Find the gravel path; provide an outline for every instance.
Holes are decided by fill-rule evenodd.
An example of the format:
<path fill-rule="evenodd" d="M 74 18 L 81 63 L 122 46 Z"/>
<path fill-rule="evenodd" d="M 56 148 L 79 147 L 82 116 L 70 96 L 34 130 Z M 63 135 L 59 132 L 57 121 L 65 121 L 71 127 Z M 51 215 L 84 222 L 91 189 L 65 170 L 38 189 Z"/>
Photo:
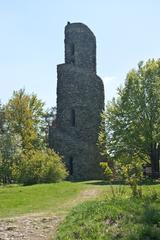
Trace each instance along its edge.
<path fill-rule="evenodd" d="M 61 219 L 60 217 L 54 216 L 47 217 L 45 216 L 24 216 L 20 217 L 12 218 L 0 220 L 0 240 L 46 240 L 50 239 L 51 236 L 53 236 L 59 223 Z"/>
<path fill-rule="evenodd" d="M 51 216 L 47 216 L 44 214 L 39 215 L 37 214 L 31 215 L 27 215 L 16 217 L 10 218 L 0 219 L 0 240 L 49 240 L 53 239 L 54 234 L 55 235 L 58 224 L 62 221 L 64 217 L 49 215 Z M 94 198 L 101 192 L 97 189 L 92 188 L 82 191 L 74 200 L 70 200 L 70 202 L 64 204 L 63 208 L 67 207 L 69 205 L 72 207 L 76 206 L 77 204 L 88 200 Z"/>

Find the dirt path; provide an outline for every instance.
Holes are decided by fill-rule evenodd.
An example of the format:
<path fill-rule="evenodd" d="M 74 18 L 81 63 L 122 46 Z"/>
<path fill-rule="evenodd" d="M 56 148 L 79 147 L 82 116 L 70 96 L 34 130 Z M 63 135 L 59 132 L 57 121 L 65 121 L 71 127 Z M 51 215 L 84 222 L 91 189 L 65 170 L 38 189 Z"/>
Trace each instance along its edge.
<path fill-rule="evenodd" d="M 4 219 L 0 219 L 0 240 L 48 240 L 52 239 L 55 234 L 58 225 L 64 218 L 64 217 L 70 209 L 80 203 L 96 197 L 97 196 L 101 193 L 101 189 L 95 188 L 94 187 L 83 191 L 74 199 L 66 203 L 65 202 L 61 209 L 66 209 L 66 213 L 62 216 L 51 214 L 53 215 L 42 214 L 26 215 L 18 217 Z"/>
<path fill-rule="evenodd" d="M 48 217 L 44 216 L 40 216 L 36 215 L 38 216 L 26 216 L 13 218 L 2 220 L 0 220 L 0 240 L 23 240 L 21 239 L 30 240 L 48 240 L 51 235 L 54 234 L 56 228 L 61 219 L 58 217 L 54 216 Z"/>

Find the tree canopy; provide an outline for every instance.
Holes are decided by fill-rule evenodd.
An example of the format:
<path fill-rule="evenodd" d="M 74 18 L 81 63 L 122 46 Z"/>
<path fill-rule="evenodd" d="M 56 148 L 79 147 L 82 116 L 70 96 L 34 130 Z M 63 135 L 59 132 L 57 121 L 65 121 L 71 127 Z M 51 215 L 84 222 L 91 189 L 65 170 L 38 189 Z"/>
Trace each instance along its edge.
<path fill-rule="evenodd" d="M 44 103 L 40 100 L 39 100 L 35 94 L 27 94 L 23 88 L 18 91 L 14 91 L 13 95 L 6 105 L 0 105 L 0 183 L 7 184 L 5 183 L 17 182 L 25 184 L 30 184 L 42 182 L 55 182 L 60 180 L 66 177 L 67 173 L 64 165 L 62 161 L 62 157 L 47 148 L 48 145 L 47 140 L 48 142 L 49 123 L 45 120 L 49 113 L 44 109 Z"/>
<path fill-rule="evenodd" d="M 15 133 L 20 135 L 22 142 L 22 146 L 24 150 L 29 150 L 36 146 L 37 147 L 39 148 L 42 143 L 44 132 L 43 133 L 43 128 L 45 124 L 45 120 L 43 116 L 44 116 L 45 112 L 43 108 L 44 107 L 44 103 L 40 100 L 39 100 L 35 94 L 26 94 L 24 89 L 22 89 L 18 91 L 14 91 L 12 98 L 8 102 L 5 107 L 5 116 L 8 127 L 12 133 Z"/>
<path fill-rule="evenodd" d="M 118 89 L 118 97 L 109 102 L 104 113 L 106 136 L 102 130 L 99 137 L 100 143 L 106 146 L 100 151 L 106 154 L 108 159 L 117 159 L 123 156 L 123 158 L 130 156 L 137 155 L 143 161 L 151 164 L 152 174 L 153 177 L 157 177 L 159 173 L 160 145 L 160 59 L 156 60 L 152 59 L 147 61 L 146 63 L 140 62 L 138 65 L 138 69 L 131 70 L 127 75 L 124 86 Z"/>

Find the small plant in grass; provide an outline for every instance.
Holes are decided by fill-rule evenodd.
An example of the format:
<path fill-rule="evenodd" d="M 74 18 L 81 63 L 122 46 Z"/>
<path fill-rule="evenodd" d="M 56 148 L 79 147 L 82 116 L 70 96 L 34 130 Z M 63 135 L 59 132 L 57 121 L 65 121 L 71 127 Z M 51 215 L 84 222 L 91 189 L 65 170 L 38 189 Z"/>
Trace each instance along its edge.
<path fill-rule="evenodd" d="M 111 166 L 109 166 L 108 162 L 102 162 L 101 161 L 100 166 L 103 168 L 105 176 L 106 176 L 106 180 L 108 180 L 110 184 L 112 196 L 113 197 L 121 196 L 125 194 L 125 190 L 124 185 L 120 185 L 117 187 L 113 186 L 113 185 L 115 182 L 116 177 L 115 176 L 113 169 Z"/>
<path fill-rule="evenodd" d="M 123 155 L 115 161 L 112 161 L 112 163 L 104 162 L 100 163 L 101 166 L 104 170 L 104 174 L 109 178 L 111 183 L 116 180 L 124 181 L 124 183 L 129 185 L 130 186 L 132 191 L 132 195 L 135 197 L 141 197 L 142 195 L 142 189 L 140 185 L 140 183 L 143 177 L 143 171 L 144 161 L 135 154 L 136 155 L 131 155 L 127 154 L 129 155 Z M 115 193 L 113 187 L 112 188 L 112 193 L 114 197 L 115 195 Z"/>

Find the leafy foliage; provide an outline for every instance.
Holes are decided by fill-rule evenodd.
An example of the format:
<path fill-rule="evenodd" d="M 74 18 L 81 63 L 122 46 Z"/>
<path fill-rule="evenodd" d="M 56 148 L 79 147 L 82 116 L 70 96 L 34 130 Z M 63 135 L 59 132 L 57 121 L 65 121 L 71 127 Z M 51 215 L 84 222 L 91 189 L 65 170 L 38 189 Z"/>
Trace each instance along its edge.
<path fill-rule="evenodd" d="M 118 97 L 110 102 L 108 104 L 105 112 L 103 115 L 103 125 L 105 121 L 105 132 L 102 128 L 99 137 L 99 144 L 102 157 L 107 158 L 108 166 L 103 163 L 106 172 L 108 167 L 112 168 L 115 174 L 116 172 L 121 175 L 130 182 L 134 179 L 137 183 L 140 179 L 145 165 L 151 164 L 153 177 L 157 177 L 159 173 L 160 145 L 160 60 L 148 60 L 146 63 L 140 62 L 137 70 L 131 70 L 127 75 L 124 87 L 118 88 Z"/>
<path fill-rule="evenodd" d="M 21 137 L 23 150 L 29 150 L 35 147 L 37 148 L 41 148 L 44 143 L 44 129 L 45 121 L 43 117 L 45 113 L 43 109 L 44 103 L 40 100 L 39 100 L 35 94 L 30 95 L 26 94 L 24 89 L 22 89 L 13 93 L 13 96 L 5 107 L 5 115 L 10 132 L 13 133 L 19 134 Z"/>
<path fill-rule="evenodd" d="M 62 162 L 61 157 L 57 155 L 54 151 L 47 149 L 47 145 L 49 128 L 48 122 L 46 120 L 47 113 L 44 109 L 44 104 L 41 100 L 40 101 L 34 93 L 30 95 L 25 93 L 25 90 L 20 90 L 14 92 L 12 97 L 6 105 L 0 105 L 0 183 L 10 183 L 14 181 L 25 184 L 29 184 L 49 182 L 56 182 L 60 180 L 65 178 L 67 175 L 64 164 Z"/>
<path fill-rule="evenodd" d="M 9 134 L 11 133 L 6 133 L 2 135 L 0 135 L 0 175 L 0 182 L 3 182 L 3 184 L 7 183 L 11 183 L 13 179 L 12 173 L 12 169 L 13 165 L 18 163 L 18 162 L 21 157 L 22 149 L 21 144 L 21 140 L 20 136 L 15 134 L 11 135 Z"/>
<path fill-rule="evenodd" d="M 104 169 L 104 173 L 108 179 L 109 180 L 111 180 L 111 183 L 115 181 L 115 180 L 122 181 L 129 185 L 130 186 L 132 191 L 132 195 L 136 197 L 141 197 L 142 195 L 142 190 L 140 185 L 139 187 L 139 185 L 143 178 L 143 166 L 144 164 L 142 160 L 137 155 L 127 156 L 123 155 L 125 156 L 121 156 L 121 158 L 117 159 L 112 166 L 109 166 L 108 162 L 101 162 L 100 166 Z M 117 196 L 114 191 L 112 191 L 114 197 L 118 197 Z M 113 189 L 112 186 L 110 187 Z"/>
<path fill-rule="evenodd" d="M 22 154 L 21 159 L 18 165 L 15 165 L 13 169 L 13 174 L 15 178 L 20 183 L 24 183 L 22 184 L 27 185 L 39 183 L 47 183 L 58 182 L 66 178 L 67 174 L 65 167 L 60 156 L 58 155 L 53 151 L 48 149 L 49 150 L 31 150 L 30 152 L 24 153 Z"/>
<path fill-rule="evenodd" d="M 0 106 L 0 183 L 2 182 L 3 184 L 7 183 L 11 183 L 12 179 L 12 167 L 15 162 L 17 162 L 20 157 L 22 150 L 22 146 L 21 139 L 20 135 L 19 135 L 15 133 L 11 133 L 9 129 L 8 123 L 5 116 L 5 107 L 1 105 Z"/>

